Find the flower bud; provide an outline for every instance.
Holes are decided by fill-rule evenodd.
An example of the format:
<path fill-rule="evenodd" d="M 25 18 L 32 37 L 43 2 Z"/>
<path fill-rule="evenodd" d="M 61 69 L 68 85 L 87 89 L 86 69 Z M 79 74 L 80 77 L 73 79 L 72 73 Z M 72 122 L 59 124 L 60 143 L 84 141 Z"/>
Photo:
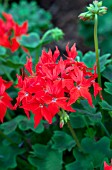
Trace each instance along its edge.
<path fill-rule="evenodd" d="M 62 118 L 60 121 L 60 128 L 63 128 L 64 124 L 64 120 Z"/>
<path fill-rule="evenodd" d="M 57 40 L 62 39 L 64 34 L 61 29 L 56 28 L 51 30 L 53 31 L 51 32 L 52 36 L 54 39 L 55 40 Z"/>
<path fill-rule="evenodd" d="M 85 21 L 86 20 L 90 20 L 92 16 L 90 12 L 84 12 L 86 13 L 81 13 L 79 16 L 79 18 Z"/>
<path fill-rule="evenodd" d="M 64 118 L 65 123 L 67 123 L 68 119 L 69 121 L 69 116 L 66 114 Z"/>
<path fill-rule="evenodd" d="M 97 6 L 100 7 L 102 6 L 102 1 L 98 2 Z"/>
<path fill-rule="evenodd" d="M 60 125 L 59 125 L 61 129 L 63 127 L 66 122 L 67 124 L 67 122 L 69 119 L 69 115 L 63 110 L 58 113 L 60 117 Z"/>
<path fill-rule="evenodd" d="M 80 14 L 79 17 L 81 19 L 85 21 L 86 20 L 93 20 L 95 16 L 95 14 L 100 15 L 106 14 L 107 10 L 108 9 L 104 6 L 102 6 L 102 1 L 99 2 L 96 0 L 92 2 L 94 3 L 92 4 L 91 4 L 87 7 L 88 11 Z"/>
<path fill-rule="evenodd" d="M 98 15 L 99 13 L 99 15 L 103 15 L 107 13 L 107 8 L 106 7 L 102 7 L 99 11 Z"/>

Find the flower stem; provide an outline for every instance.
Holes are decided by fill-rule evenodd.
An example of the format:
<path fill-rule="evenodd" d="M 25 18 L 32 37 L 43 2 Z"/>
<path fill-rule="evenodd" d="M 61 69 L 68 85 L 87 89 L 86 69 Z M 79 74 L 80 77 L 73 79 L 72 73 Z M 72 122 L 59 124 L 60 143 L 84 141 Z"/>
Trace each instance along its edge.
<path fill-rule="evenodd" d="M 95 20 L 94 27 L 94 41 L 95 49 L 96 57 L 96 61 L 98 76 L 98 82 L 101 88 L 101 80 L 100 67 L 99 57 L 98 46 L 98 38 L 97 34 L 98 20 L 98 16 L 99 15 L 95 14 L 95 17 L 94 22 Z"/>
<path fill-rule="evenodd" d="M 14 142 L 13 141 L 13 140 L 6 135 L 0 130 L 0 135 L 5 138 L 8 142 L 15 146 L 16 146 L 18 145 Z"/>
<path fill-rule="evenodd" d="M 104 124 L 101 122 L 99 123 L 101 127 L 107 136 L 110 138 L 110 135 Z"/>
<path fill-rule="evenodd" d="M 75 132 L 70 123 L 70 121 L 67 121 L 67 124 L 70 131 L 78 147 L 81 151 L 83 150 L 79 141 L 77 137 Z"/>
<path fill-rule="evenodd" d="M 7 9 L 8 5 L 8 1 L 10 0 L 4 0 L 4 8 Z"/>

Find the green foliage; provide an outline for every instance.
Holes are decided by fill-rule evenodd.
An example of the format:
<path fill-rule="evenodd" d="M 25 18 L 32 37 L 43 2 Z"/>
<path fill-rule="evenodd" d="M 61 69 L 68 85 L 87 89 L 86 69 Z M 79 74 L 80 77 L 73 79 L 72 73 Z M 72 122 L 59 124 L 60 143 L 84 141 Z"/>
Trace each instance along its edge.
<path fill-rule="evenodd" d="M 37 133 L 42 133 L 44 131 L 44 127 L 42 123 L 42 121 L 36 129 L 34 127 L 34 122 L 33 117 L 32 115 L 30 119 L 27 118 L 27 117 L 20 115 L 14 118 L 10 121 L 6 122 L 3 124 L 1 124 L 0 128 L 4 133 L 5 134 L 7 135 L 15 131 L 18 126 L 21 131 L 31 130 Z"/>
<path fill-rule="evenodd" d="M 112 64 L 111 64 L 107 65 L 107 66 L 103 73 L 102 72 L 102 76 L 111 82 L 112 82 Z"/>
<path fill-rule="evenodd" d="M 85 65 L 89 67 L 89 68 L 93 68 L 96 63 L 96 57 L 95 52 L 90 51 L 88 52 L 85 54 L 84 55 L 84 56 L 79 52 L 78 56 L 79 54 L 79 60 L 85 63 Z M 100 57 L 100 71 L 102 72 L 106 69 L 106 65 L 112 62 L 112 59 L 110 58 L 111 54 L 105 54 L 101 56 Z M 100 55 L 100 50 L 99 53 Z"/>
<path fill-rule="evenodd" d="M 67 151 L 71 151 L 71 150 L 76 144 L 72 137 L 66 133 L 62 131 L 54 131 L 54 135 L 52 137 L 52 148 L 55 149 L 59 151 L 63 151 L 67 149 L 69 150 Z"/>
<path fill-rule="evenodd" d="M 87 137 L 94 138 L 96 134 L 96 131 L 92 128 L 91 127 L 87 129 L 85 133 L 86 138 Z"/>
<path fill-rule="evenodd" d="M 84 150 L 84 153 L 83 154 L 78 151 L 75 148 L 74 151 L 74 156 L 76 160 L 76 161 L 67 165 L 66 166 L 66 170 L 74 170 L 72 169 L 79 170 L 79 169 L 86 170 L 94 170 L 94 168 L 98 168 L 99 169 L 102 165 L 104 161 L 104 160 L 107 156 L 110 159 L 112 156 L 112 149 L 111 151 L 109 147 L 110 145 L 110 141 L 107 137 L 103 137 L 101 140 L 97 141 L 94 140 L 89 138 L 83 138 L 82 142 L 81 142 L 83 150 Z"/>
<path fill-rule="evenodd" d="M 37 128 L 34 128 L 34 119 L 32 115 L 31 118 L 30 117 L 29 121 L 27 117 L 23 117 L 23 118 L 19 124 L 19 126 L 20 130 L 24 131 L 27 130 L 31 130 L 37 133 L 42 133 L 44 131 L 44 127 L 42 123 L 42 122 L 39 124 Z"/>
<path fill-rule="evenodd" d="M 7 135 L 15 131 L 19 123 L 19 122 L 23 120 L 24 116 L 20 116 L 22 115 L 16 117 L 10 121 L 6 122 L 3 123 L 5 124 L 1 124 L 0 129 Z"/>
<path fill-rule="evenodd" d="M 19 41 L 21 45 L 27 48 L 31 49 L 31 48 L 35 49 L 41 46 L 52 42 L 53 41 L 57 41 L 63 38 L 63 34 L 64 35 L 61 29 L 57 28 L 53 28 L 55 29 L 51 29 L 45 32 L 43 36 L 42 35 L 41 40 L 38 34 L 37 33 L 33 33 L 33 32 L 28 35 L 23 35 L 21 39 Z"/>
<path fill-rule="evenodd" d="M 41 41 L 42 44 L 46 44 L 51 42 L 55 40 L 57 40 L 58 42 L 58 40 L 63 38 L 64 34 L 61 29 L 57 28 L 53 28 L 55 29 L 52 29 L 46 32 L 43 36 L 41 40 Z"/>
<path fill-rule="evenodd" d="M 112 106 L 108 104 L 104 99 L 101 103 L 100 101 L 100 104 L 102 108 L 102 109 L 112 111 Z"/>
<path fill-rule="evenodd" d="M 12 14 L 14 18 L 17 23 L 21 24 L 26 20 L 28 21 L 29 25 L 29 32 L 36 32 L 40 35 L 43 34 L 44 31 L 49 29 L 52 28 L 51 20 L 52 18 L 50 13 L 41 8 L 37 5 L 36 1 L 27 2 L 26 0 L 21 0 L 18 5 L 16 2 L 14 2 L 12 3 L 11 8 L 7 11 Z"/>
<path fill-rule="evenodd" d="M 26 47 L 29 48 L 35 48 L 39 45 L 39 41 L 40 39 L 38 34 L 36 33 L 32 33 L 34 32 L 30 33 L 29 35 L 23 35 L 21 39 L 19 41 L 21 45 Z"/>
<path fill-rule="evenodd" d="M 0 46 L 0 56 L 4 56 L 6 53 L 6 49 L 4 47 Z"/>
<path fill-rule="evenodd" d="M 47 147 L 47 146 L 39 144 L 37 144 L 32 146 L 33 150 L 31 157 L 30 155 L 28 161 L 39 170 L 49 170 L 47 169 L 56 170 L 62 170 L 62 152 L 57 151 Z"/>
<path fill-rule="evenodd" d="M 1 144 L 0 147 L 0 169 L 3 170 L 8 170 L 10 168 L 15 168 L 17 166 L 16 159 L 17 155 L 20 155 L 24 153 L 24 149 L 17 147 L 16 147 L 12 145 L 13 146 L 9 145 L 5 145 Z"/>
<path fill-rule="evenodd" d="M 105 82 L 105 84 L 106 88 L 104 90 L 108 93 L 112 95 L 112 83 L 108 82 Z"/>

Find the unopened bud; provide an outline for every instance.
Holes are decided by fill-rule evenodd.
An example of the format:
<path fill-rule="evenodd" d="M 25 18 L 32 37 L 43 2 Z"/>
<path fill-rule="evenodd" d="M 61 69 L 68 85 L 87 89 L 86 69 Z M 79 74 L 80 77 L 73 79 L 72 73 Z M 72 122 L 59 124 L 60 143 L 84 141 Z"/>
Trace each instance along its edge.
<path fill-rule="evenodd" d="M 64 118 L 65 123 L 67 123 L 70 118 L 68 117 L 70 116 L 66 114 L 66 116 Z"/>
<path fill-rule="evenodd" d="M 90 12 L 94 12 L 94 9 L 91 7 L 87 7 L 87 8 Z"/>
<path fill-rule="evenodd" d="M 102 1 L 98 2 L 97 6 L 100 7 L 102 6 Z"/>
<path fill-rule="evenodd" d="M 92 19 L 93 18 L 93 14 L 92 13 L 88 11 L 89 12 L 81 13 L 79 16 L 79 18 L 85 21 L 88 20 Z"/>
<path fill-rule="evenodd" d="M 102 8 L 100 9 L 98 14 L 101 15 L 108 13 L 107 12 L 107 8 Z"/>
<path fill-rule="evenodd" d="M 100 15 L 106 14 L 107 10 L 107 8 L 103 6 L 102 5 L 102 1 L 99 2 L 96 0 L 92 2 L 94 3 L 92 4 L 91 4 L 87 7 L 88 11 L 80 14 L 79 17 L 81 19 L 85 21 L 88 20 L 93 20 L 95 16 L 95 14 Z"/>
<path fill-rule="evenodd" d="M 93 8 L 95 7 L 91 4 L 88 5 L 92 8 Z"/>
<path fill-rule="evenodd" d="M 62 118 L 60 121 L 60 128 L 63 128 L 64 124 L 64 120 Z"/>
<path fill-rule="evenodd" d="M 98 1 L 96 0 L 94 1 L 93 2 L 94 5 L 98 5 Z"/>

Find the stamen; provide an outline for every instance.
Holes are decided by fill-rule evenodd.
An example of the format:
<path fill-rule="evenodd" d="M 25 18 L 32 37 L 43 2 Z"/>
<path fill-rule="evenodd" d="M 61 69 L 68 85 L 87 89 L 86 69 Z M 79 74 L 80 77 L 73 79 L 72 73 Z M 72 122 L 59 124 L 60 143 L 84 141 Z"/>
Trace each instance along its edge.
<path fill-rule="evenodd" d="M 56 102 L 57 100 L 57 98 L 53 98 L 52 101 L 52 102 Z"/>
<path fill-rule="evenodd" d="M 43 105 L 41 104 L 38 106 L 41 108 L 43 108 Z"/>
<path fill-rule="evenodd" d="M 25 96 L 28 96 L 30 94 L 27 92 L 26 91 Z"/>
<path fill-rule="evenodd" d="M 81 86 L 77 85 L 79 86 L 76 86 L 77 89 L 80 90 Z"/>

